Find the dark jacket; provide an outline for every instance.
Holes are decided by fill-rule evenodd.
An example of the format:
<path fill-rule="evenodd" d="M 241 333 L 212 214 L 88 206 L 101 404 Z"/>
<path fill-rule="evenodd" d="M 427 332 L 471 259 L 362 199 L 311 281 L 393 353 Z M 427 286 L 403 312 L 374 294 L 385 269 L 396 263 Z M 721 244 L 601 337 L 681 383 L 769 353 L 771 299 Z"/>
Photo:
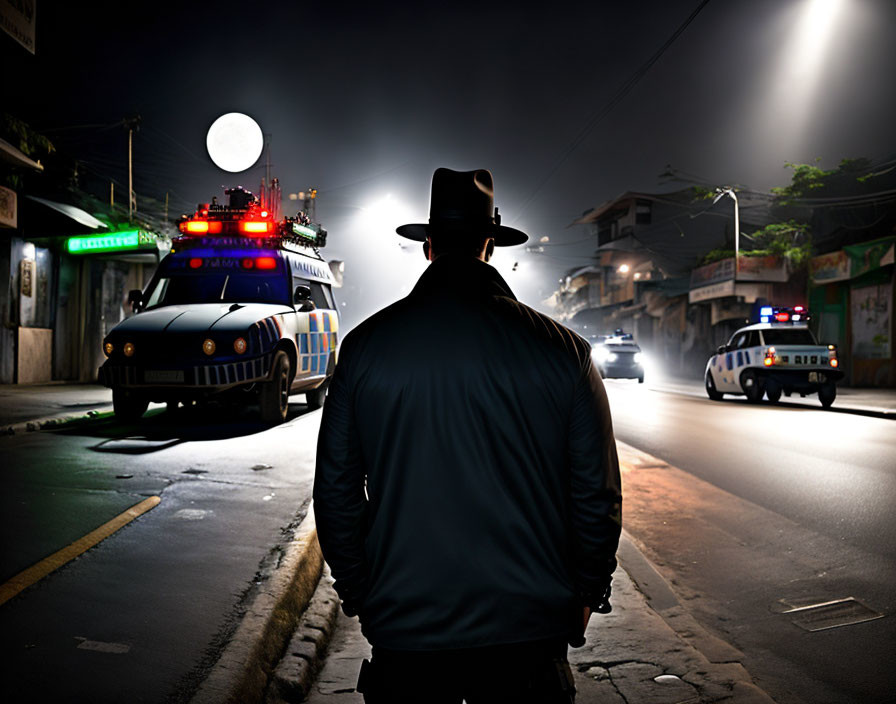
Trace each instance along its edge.
<path fill-rule="evenodd" d="M 610 582 L 621 525 L 620 475 L 608 404 L 603 385 L 591 362 L 589 344 L 575 333 L 517 301 L 497 270 L 478 259 L 444 254 L 429 266 L 409 296 L 374 315 L 345 337 L 324 408 L 317 455 L 314 504 L 320 543 L 347 613 L 360 612 L 363 633 L 374 646 L 405 650 L 434 650 L 502 644 L 567 635 L 583 603 L 592 603 Z"/>

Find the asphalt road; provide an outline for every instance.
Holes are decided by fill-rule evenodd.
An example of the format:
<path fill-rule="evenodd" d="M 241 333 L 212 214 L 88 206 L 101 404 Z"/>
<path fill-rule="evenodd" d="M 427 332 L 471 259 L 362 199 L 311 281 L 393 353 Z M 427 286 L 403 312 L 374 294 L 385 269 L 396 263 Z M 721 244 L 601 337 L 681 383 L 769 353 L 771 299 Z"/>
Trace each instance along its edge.
<path fill-rule="evenodd" d="M 0 583 L 85 534 L 148 496 L 161 496 L 160 504 L 98 545 L 0 607 L 0 630 L 7 692 L 15 692 L 15 701 L 153 702 L 186 700 L 213 662 L 218 649 L 238 623 L 241 604 L 262 584 L 291 531 L 305 515 L 310 497 L 319 412 L 306 413 L 304 403 L 293 404 L 286 424 L 268 430 L 247 413 L 217 412 L 210 416 L 157 414 L 129 427 L 113 421 L 95 421 L 73 429 L 0 438 L 2 490 L 0 494 L 0 523 L 3 532 Z"/>
<path fill-rule="evenodd" d="M 0 438 L 0 523 L 2 529 L 1 582 L 149 496 L 161 496 L 160 505 L 0 608 L 0 640 L 10 691 L 24 692 L 15 701 L 186 701 L 238 621 L 242 602 L 263 582 L 290 530 L 305 514 L 312 480 L 314 448 L 320 414 L 294 403 L 287 424 L 267 430 L 248 413 L 149 417 L 139 426 L 98 420 L 73 429 Z M 893 421 L 803 407 L 752 406 L 736 398 L 715 404 L 704 398 L 658 392 L 638 383 L 608 381 L 617 438 L 670 463 L 625 472 L 625 525 L 686 605 L 708 629 L 745 652 L 744 663 L 765 689 L 784 704 L 889 701 L 896 685 L 889 657 L 896 648 L 893 629 L 896 526 L 890 515 L 896 493 L 896 426 Z M 849 597 L 859 600 L 844 619 L 884 615 L 876 620 L 810 632 L 795 623 L 803 613 L 787 610 Z"/>
<path fill-rule="evenodd" d="M 624 523 L 703 625 L 744 651 L 746 667 L 772 696 L 782 702 L 831 703 L 893 701 L 896 676 L 890 662 L 896 643 L 893 615 L 896 608 L 896 521 L 892 520 L 896 497 L 896 423 L 891 420 L 824 411 L 820 407 L 753 405 L 738 398 L 715 403 L 701 397 L 654 391 L 645 385 L 619 380 L 607 380 L 617 438 L 668 462 L 673 468 L 659 466 L 625 473 Z M 815 631 L 804 630 L 796 621 L 813 628 L 829 623 L 819 616 L 834 610 L 846 621 L 883 615 L 878 619 Z M 850 598 L 856 602 L 786 614 L 790 609 Z"/>

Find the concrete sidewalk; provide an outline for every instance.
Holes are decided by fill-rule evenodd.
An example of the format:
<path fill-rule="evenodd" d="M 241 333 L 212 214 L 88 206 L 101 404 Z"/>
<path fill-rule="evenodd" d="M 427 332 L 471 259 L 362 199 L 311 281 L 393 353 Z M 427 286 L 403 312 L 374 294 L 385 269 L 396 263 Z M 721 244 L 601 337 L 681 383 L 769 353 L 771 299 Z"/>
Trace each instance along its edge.
<path fill-rule="evenodd" d="M 672 704 L 726 702 L 733 704 L 770 704 L 774 701 L 757 686 L 740 662 L 742 653 L 706 632 L 686 613 L 628 536 L 624 536 L 620 549 L 620 567 L 613 577 L 613 612 L 607 615 L 594 614 L 587 629 L 585 647 L 568 650 L 577 690 L 577 704 Z M 305 701 L 314 704 L 362 704 L 363 698 L 355 689 L 361 661 L 370 657 L 370 647 L 362 635 L 358 618 L 349 618 L 339 611 L 334 627 L 329 627 L 329 649 L 317 678 L 312 681 L 314 652 L 322 648 L 314 643 L 329 626 L 311 621 L 296 633 L 268 691 L 267 704 L 282 704 Z M 334 615 L 339 602 L 326 575 L 309 609 L 320 613 L 322 600 Z"/>
<path fill-rule="evenodd" d="M 568 650 L 575 678 L 579 704 L 673 704 L 727 702 L 734 704 L 769 704 L 774 701 L 758 687 L 742 664 L 744 653 L 705 630 L 690 614 L 661 574 L 656 570 L 633 539 L 624 531 L 617 555 L 620 564 L 613 578 L 612 612 L 607 615 L 593 614 L 587 631 L 585 647 Z M 361 704 L 363 698 L 355 689 L 361 661 L 371 656 L 369 646 L 361 634 L 358 618 L 346 618 L 326 570 L 309 606 L 272 674 L 266 697 L 266 704 L 288 704 L 305 701 L 315 704 Z M 617 443 L 622 469 L 657 465 L 661 461 L 624 443 Z"/>

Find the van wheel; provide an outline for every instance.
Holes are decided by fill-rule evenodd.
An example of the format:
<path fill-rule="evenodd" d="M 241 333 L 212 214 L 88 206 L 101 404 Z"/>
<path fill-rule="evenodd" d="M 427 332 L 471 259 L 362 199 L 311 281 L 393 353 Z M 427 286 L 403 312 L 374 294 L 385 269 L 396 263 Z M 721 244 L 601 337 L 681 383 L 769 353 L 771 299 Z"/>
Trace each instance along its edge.
<path fill-rule="evenodd" d="M 741 377 L 741 384 L 747 399 L 751 403 L 756 403 L 760 402 L 765 392 L 764 385 L 756 373 L 752 370 L 746 370 Z"/>
<path fill-rule="evenodd" d="M 113 409 L 116 418 L 126 421 L 135 421 L 141 418 L 148 408 L 149 400 L 122 389 L 113 389 Z"/>
<path fill-rule="evenodd" d="M 766 390 L 766 396 L 770 403 L 778 403 L 781 397 L 783 391 L 782 387 L 776 384 L 768 383 Z"/>
<path fill-rule="evenodd" d="M 278 351 L 274 357 L 272 366 L 273 372 L 270 380 L 262 383 L 260 394 L 260 413 L 262 421 L 269 424 L 277 424 L 283 422 L 287 416 L 290 379 L 290 363 L 287 354 L 283 351 Z"/>
<path fill-rule="evenodd" d="M 719 401 L 723 399 L 723 394 L 717 391 L 711 373 L 707 370 L 705 378 L 705 386 L 708 397 L 714 401 Z"/>
<path fill-rule="evenodd" d="M 836 385 L 833 383 L 828 383 L 820 388 L 818 394 L 821 405 L 825 408 L 830 408 L 836 397 Z"/>
<path fill-rule="evenodd" d="M 329 379 L 321 384 L 321 385 L 305 394 L 307 405 L 309 410 L 315 410 L 321 408 L 324 404 L 329 383 Z"/>

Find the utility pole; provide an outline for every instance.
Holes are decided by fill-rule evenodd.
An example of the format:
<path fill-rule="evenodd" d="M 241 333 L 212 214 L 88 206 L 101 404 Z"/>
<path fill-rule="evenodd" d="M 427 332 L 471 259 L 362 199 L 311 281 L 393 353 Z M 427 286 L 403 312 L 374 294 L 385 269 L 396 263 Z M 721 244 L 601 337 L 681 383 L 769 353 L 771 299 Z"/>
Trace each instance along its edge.
<path fill-rule="evenodd" d="M 734 279 L 736 283 L 739 270 L 739 205 L 734 190 L 729 186 L 724 188 L 716 188 L 715 191 L 717 194 L 713 201 L 713 205 L 724 196 L 729 196 L 734 202 L 734 218 L 735 240 L 735 264 Z"/>
<path fill-rule="evenodd" d="M 132 151 L 133 133 L 139 129 L 141 118 L 138 114 L 129 118 L 125 118 L 124 123 L 128 130 L 128 168 L 129 190 L 129 221 L 133 221 L 133 215 L 136 210 L 136 195 L 133 188 L 133 168 Z"/>

